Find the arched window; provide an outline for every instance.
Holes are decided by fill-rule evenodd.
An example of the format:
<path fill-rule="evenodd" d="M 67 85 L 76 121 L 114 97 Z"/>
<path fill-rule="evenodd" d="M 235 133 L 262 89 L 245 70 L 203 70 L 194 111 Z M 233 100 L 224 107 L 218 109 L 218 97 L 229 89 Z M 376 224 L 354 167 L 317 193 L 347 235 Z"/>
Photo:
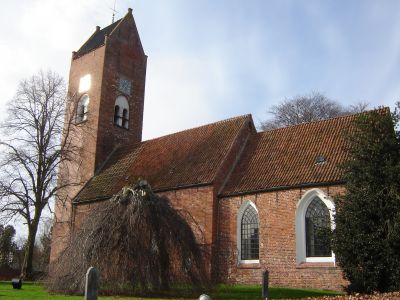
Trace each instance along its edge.
<path fill-rule="evenodd" d="M 83 121 L 87 120 L 88 110 L 89 100 L 89 96 L 86 94 L 80 98 L 80 99 L 77 106 L 76 117 L 76 122 L 79 123 Z"/>
<path fill-rule="evenodd" d="M 319 197 L 315 197 L 308 206 L 305 216 L 306 249 L 306 257 L 331 257 L 331 246 L 330 239 L 331 225 L 329 212 L 326 206 Z"/>
<path fill-rule="evenodd" d="M 118 96 L 116 99 L 115 103 L 114 116 L 114 124 L 120 127 L 122 127 L 128 129 L 129 127 L 129 105 L 127 100 L 126 97 L 122 96 Z"/>
<path fill-rule="evenodd" d="M 237 236 L 238 238 L 239 262 L 244 263 L 259 263 L 259 221 L 257 209 L 253 203 L 249 201 L 246 201 L 239 210 L 237 222 L 238 220 Z"/>
<path fill-rule="evenodd" d="M 319 189 L 313 189 L 304 195 L 297 205 L 296 216 L 296 257 L 297 263 L 308 262 L 335 262 L 334 255 L 331 248 L 331 233 L 334 227 L 333 221 L 334 205 L 332 201 Z"/>

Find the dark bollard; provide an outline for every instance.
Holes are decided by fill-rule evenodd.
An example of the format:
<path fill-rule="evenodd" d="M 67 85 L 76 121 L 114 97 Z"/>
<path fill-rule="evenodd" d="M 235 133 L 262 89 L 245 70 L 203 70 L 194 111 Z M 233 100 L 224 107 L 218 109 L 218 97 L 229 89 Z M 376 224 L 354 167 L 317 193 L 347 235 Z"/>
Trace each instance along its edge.
<path fill-rule="evenodd" d="M 10 281 L 12 282 L 13 289 L 21 289 L 22 285 L 22 280 L 18 278 L 14 278 Z"/>
<path fill-rule="evenodd" d="M 262 272 L 262 298 L 263 300 L 267 300 L 269 297 L 268 293 L 269 277 L 269 272 L 266 270 Z"/>

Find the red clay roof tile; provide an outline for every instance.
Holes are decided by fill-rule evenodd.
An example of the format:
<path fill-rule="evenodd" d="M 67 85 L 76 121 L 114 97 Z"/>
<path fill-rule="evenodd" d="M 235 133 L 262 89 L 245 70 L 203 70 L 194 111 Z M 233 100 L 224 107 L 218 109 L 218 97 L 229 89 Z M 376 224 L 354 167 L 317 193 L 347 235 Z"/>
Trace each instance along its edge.
<path fill-rule="evenodd" d="M 339 166 L 346 158 L 346 142 L 344 134 L 349 128 L 356 115 L 349 115 L 335 118 L 276 129 L 259 133 L 253 138 L 235 170 L 225 187 L 222 195 L 226 196 L 276 188 L 308 184 L 341 182 L 341 171 Z M 317 159 L 320 155 L 327 160 L 322 163 L 317 163 Z"/>
<path fill-rule="evenodd" d="M 147 180 L 154 190 L 166 190 L 179 187 L 212 183 L 220 165 L 243 126 L 252 121 L 251 116 L 246 115 L 187 130 L 118 149 L 112 154 L 100 172 L 92 178 L 75 198 L 75 202 L 87 201 L 96 199 L 109 197 L 116 193 L 124 186 L 136 182 L 139 178 Z"/>

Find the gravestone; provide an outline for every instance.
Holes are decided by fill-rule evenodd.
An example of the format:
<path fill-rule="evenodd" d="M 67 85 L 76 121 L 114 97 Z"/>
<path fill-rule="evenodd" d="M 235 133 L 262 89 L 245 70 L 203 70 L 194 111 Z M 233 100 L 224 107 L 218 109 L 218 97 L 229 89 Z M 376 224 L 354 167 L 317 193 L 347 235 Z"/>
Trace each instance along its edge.
<path fill-rule="evenodd" d="M 90 267 L 87 272 L 86 274 L 85 291 L 85 300 L 96 300 L 99 298 L 98 297 L 99 275 L 97 269 L 93 267 Z"/>
<path fill-rule="evenodd" d="M 262 299 L 264 300 L 268 300 L 269 296 L 269 274 L 268 270 L 266 270 L 262 272 Z"/>

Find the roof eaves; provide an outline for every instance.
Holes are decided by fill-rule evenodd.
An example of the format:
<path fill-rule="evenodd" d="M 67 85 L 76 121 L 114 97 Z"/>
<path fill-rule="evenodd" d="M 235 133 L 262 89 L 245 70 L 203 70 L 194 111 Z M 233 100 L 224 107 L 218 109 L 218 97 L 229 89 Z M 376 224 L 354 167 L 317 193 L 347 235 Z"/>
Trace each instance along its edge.
<path fill-rule="evenodd" d="M 160 192 L 166 192 L 176 190 L 184 189 L 189 188 L 200 187 L 209 186 L 213 184 L 212 180 L 211 182 L 207 182 L 191 184 L 175 186 L 170 187 L 158 188 L 153 189 L 153 192 L 159 193 Z"/>
<path fill-rule="evenodd" d="M 74 200 L 73 199 L 72 204 L 76 205 L 81 204 L 86 204 L 101 201 L 103 201 L 111 198 L 113 196 L 99 196 L 101 197 L 89 198 L 84 200 L 80 200 L 78 201 Z"/>
<path fill-rule="evenodd" d="M 153 189 L 153 192 L 158 193 L 171 191 L 183 189 L 199 187 L 211 186 L 214 183 L 210 182 L 205 182 L 207 183 L 201 183 L 184 185 L 178 186 L 161 188 L 157 189 Z M 107 199 L 111 199 L 114 195 L 110 195 L 106 196 L 100 196 L 92 198 L 85 199 L 83 200 L 75 200 L 71 203 L 76 204 L 85 204 L 90 203 L 107 200 Z"/>
<path fill-rule="evenodd" d="M 307 183 L 297 184 L 293 185 L 279 186 L 272 187 L 259 189 L 242 191 L 238 192 L 230 192 L 219 195 L 217 196 L 220 198 L 225 198 L 239 196 L 249 195 L 268 192 L 283 190 L 289 190 L 293 189 L 310 187 L 323 186 L 328 186 L 341 185 L 347 183 L 343 180 L 338 180 L 336 181 L 319 182 Z"/>

